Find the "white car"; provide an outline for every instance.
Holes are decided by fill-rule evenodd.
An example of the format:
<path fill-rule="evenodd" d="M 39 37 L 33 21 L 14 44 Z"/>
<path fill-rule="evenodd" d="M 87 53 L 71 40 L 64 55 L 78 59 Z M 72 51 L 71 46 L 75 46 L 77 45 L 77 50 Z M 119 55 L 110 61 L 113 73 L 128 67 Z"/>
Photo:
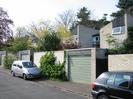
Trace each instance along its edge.
<path fill-rule="evenodd" d="M 22 79 L 24 79 L 27 80 L 25 79 L 40 77 L 40 71 L 38 67 L 33 63 L 31 61 L 23 60 L 17 60 L 19 61 L 14 61 L 11 68 L 11 72 L 12 76 L 19 76 L 24 78 Z"/>

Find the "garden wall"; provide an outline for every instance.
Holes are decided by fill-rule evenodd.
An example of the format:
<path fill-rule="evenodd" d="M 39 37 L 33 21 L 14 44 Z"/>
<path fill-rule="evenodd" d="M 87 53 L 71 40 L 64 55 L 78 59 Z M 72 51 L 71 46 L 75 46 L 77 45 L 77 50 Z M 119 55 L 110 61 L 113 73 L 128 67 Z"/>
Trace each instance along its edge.
<path fill-rule="evenodd" d="M 45 55 L 46 52 L 34 52 L 34 62 L 39 68 L 40 66 L 40 60 L 43 55 Z M 64 51 L 55 51 L 55 53 L 54 53 L 57 58 L 57 62 L 62 62 L 60 63 L 64 62 Z"/>
<path fill-rule="evenodd" d="M 5 55 L 6 57 L 7 52 L 5 51 L 0 51 L 0 66 L 3 66 L 3 62 Z"/>
<path fill-rule="evenodd" d="M 109 71 L 133 71 L 133 54 L 121 54 L 119 55 L 109 55 L 108 58 L 108 64 L 109 68 L 108 66 Z"/>

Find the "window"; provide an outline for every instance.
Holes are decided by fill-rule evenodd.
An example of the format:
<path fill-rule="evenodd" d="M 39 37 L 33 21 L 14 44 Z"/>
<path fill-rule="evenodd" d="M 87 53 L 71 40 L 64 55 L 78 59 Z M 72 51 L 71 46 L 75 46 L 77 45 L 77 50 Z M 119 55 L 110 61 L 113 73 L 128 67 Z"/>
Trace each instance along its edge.
<path fill-rule="evenodd" d="M 125 26 L 121 26 L 123 27 L 117 27 L 113 28 L 112 33 L 112 35 L 115 35 L 125 33 Z"/>
<path fill-rule="evenodd" d="M 30 62 L 22 62 L 22 63 L 25 68 L 29 68 L 36 67 L 36 65 L 34 63 Z"/>
<path fill-rule="evenodd" d="M 117 75 L 116 76 L 115 81 L 115 85 L 119 87 L 123 87 L 128 88 L 129 87 L 130 77 L 129 75 L 119 74 Z"/>
<path fill-rule="evenodd" d="M 96 37 L 96 41 L 99 41 L 99 37 Z"/>
<path fill-rule="evenodd" d="M 107 78 L 108 80 L 109 74 L 108 73 L 104 73 L 102 74 L 97 78 L 96 82 L 100 83 L 101 84 L 106 84 Z"/>
<path fill-rule="evenodd" d="M 13 64 L 13 66 L 16 66 L 16 64 Z"/>
<path fill-rule="evenodd" d="M 94 38 L 93 36 L 93 42 L 97 42 L 100 41 L 100 37 L 99 36 L 95 36 Z"/>
<path fill-rule="evenodd" d="M 75 42 L 76 41 L 78 40 L 78 36 L 77 35 L 73 35 L 72 38 Z"/>
<path fill-rule="evenodd" d="M 109 85 L 113 85 L 114 83 L 114 81 L 116 74 L 112 74 L 107 81 L 108 86 Z"/>

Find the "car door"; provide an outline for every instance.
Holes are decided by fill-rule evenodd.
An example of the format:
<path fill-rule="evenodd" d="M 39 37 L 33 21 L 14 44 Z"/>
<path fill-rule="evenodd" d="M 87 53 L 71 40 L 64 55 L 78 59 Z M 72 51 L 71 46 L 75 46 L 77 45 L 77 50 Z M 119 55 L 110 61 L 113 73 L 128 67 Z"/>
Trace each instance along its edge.
<path fill-rule="evenodd" d="M 131 83 L 130 87 L 131 93 L 130 92 L 132 98 L 133 96 L 133 74 L 131 77 Z"/>
<path fill-rule="evenodd" d="M 115 94 L 114 88 L 115 89 L 114 83 L 116 75 L 116 73 L 112 73 L 107 81 L 108 90 L 107 91 L 108 96 L 114 98 Z"/>
<path fill-rule="evenodd" d="M 20 76 L 24 75 L 23 74 L 23 68 L 21 63 L 20 63 L 16 66 L 18 67 L 17 70 L 17 74 Z"/>
<path fill-rule="evenodd" d="M 16 76 L 19 76 L 18 69 L 19 69 L 18 65 L 19 65 L 17 61 L 15 64 L 16 65 L 14 69 L 14 72 Z"/>
<path fill-rule="evenodd" d="M 12 66 L 12 68 L 11 68 L 14 73 L 16 73 L 16 68 L 17 68 L 15 63 L 13 63 Z"/>
<path fill-rule="evenodd" d="M 130 87 L 131 76 L 127 74 L 123 74 L 121 73 L 119 74 L 120 73 L 116 74 L 114 81 L 115 82 L 111 85 L 109 85 L 109 89 L 108 92 L 110 96 L 111 97 L 115 99 L 131 99 L 131 95 L 132 97 L 131 92 L 131 91 L 129 87 Z M 107 82 L 108 84 L 108 81 Z"/>

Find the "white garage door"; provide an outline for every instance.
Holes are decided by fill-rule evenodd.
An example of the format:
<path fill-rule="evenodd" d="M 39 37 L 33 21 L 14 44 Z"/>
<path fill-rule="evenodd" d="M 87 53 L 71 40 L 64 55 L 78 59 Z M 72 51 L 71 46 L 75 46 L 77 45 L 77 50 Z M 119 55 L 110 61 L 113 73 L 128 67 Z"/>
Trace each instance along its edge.
<path fill-rule="evenodd" d="M 70 79 L 72 82 L 85 83 L 87 84 L 91 82 L 91 56 L 70 56 L 69 60 L 70 72 Z"/>

